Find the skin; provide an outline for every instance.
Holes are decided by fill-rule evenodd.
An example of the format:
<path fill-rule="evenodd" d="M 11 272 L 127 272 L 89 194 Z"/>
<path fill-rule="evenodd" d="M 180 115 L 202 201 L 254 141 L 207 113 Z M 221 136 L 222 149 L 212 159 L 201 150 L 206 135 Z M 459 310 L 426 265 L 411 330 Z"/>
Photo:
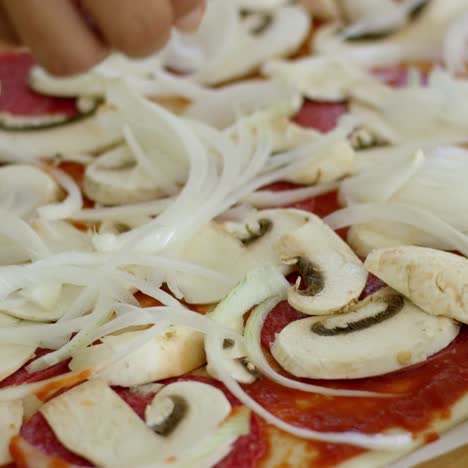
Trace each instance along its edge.
<path fill-rule="evenodd" d="M 152 53 L 165 45 L 169 37 L 172 26 L 187 32 L 196 30 L 200 23 L 206 6 L 206 0 L 19 0 L 0 0 L 0 40 L 10 44 L 27 46 L 37 62 L 54 75 L 65 76 L 84 72 L 104 59 L 111 49 L 118 50 L 133 58 L 140 58 Z"/>
<path fill-rule="evenodd" d="M 173 26 L 185 32 L 191 32 L 197 29 L 203 17 L 207 0 L 19 0 L 0 0 L 0 43 L 11 45 L 23 45 L 29 48 L 36 61 L 52 74 L 59 76 L 66 76 L 85 72 L 104 59 L 111 49 L 118 50 L 133 58 L 145 57 L 163 47 L 169 38 Z M 302 0 L 303 5 L 312 12 L 315 0 Z"/>

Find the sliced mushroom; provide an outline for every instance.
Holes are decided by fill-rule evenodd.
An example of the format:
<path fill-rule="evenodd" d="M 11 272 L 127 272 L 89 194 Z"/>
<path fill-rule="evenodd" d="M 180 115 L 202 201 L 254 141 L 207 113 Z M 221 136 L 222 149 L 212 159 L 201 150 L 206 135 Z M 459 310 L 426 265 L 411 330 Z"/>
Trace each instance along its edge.
<path fill-rule="evenodd" d="M 290 289 L 288 295 L 288 302 L 299 311 L 312 315 L 328 314 L 339 310 L 358 298 L 365 286 L 367 279 L 367 272 L 359 259 L 346 243 L 318 217 L 311 215 L 309 222 L 295 231 L 282 237 L 276 247 L 283 262 L 294 267 L 299 272 L 299 278 L 295 286 Z"/>
<path fill-rule="evenodd" d="M 9 448 L 10 441 L 13 437 L 18 435 L 22 424 L 23 412 L 23 406 L 22 401 L 18 400 L 14 401 L 0 401 L 0 435 L 1 433 L 0 442 L 0 466 L 8 465 L 12 460 Z"/>
<path fill-rule="evenodd" d="M 278 265 L 286 273 L 291 269 L 288 265 L 282 265 L 273 246 L 282 235 L 296 229 L 306 223 L 310 213 L 301 210 L 285 209 L 275 209 L 255 212 L 238 223 L 226 223 L 222 225 L 212 222 L 203 227 L 192 239 L 188 241 L 180 255 L 181 259 L 210 269 L 225 274 L 227 281 L 207 280 L 196 275 L 185 273 L 178 273 L 176 282 L 186 301 L 190 303 L 209 303 L 220 302 L 248 271 L 263 265 Z"/>
<path fill-rule="evenodd" d="M 343 11 L 345 18 L 350 24 L 342 33 L 346 39 L 351 40 L 380 39 L 396 32 L 408 24 L 408 21 L 415 20 L 427 5 L 429 4 L 430 0 L 404 0 L 398 3 L 391 0 L 384 0 L 377 4 L 372 0 L 348 0 L 343 3 Z"/>
<path fill-rule="evenodd" d="M 58 154 L 65 155 L 73 155 L 87 153 L 96 153 L 118 142 L 121 138 L 121 131 L 107 126 L 103 122 L 109 115 L 115 113 L 112 109 L 103 106 L 93 115 L 84 119 L 61 126 L 39 130 L 28 130 L 12 132 L 0 129 L 0 161 L 6 162 L 29 161 L 46 157 L 52 157 Z"/>
<path fill-rule="evenodd" d="M 1 208 L 14 213 L 21 217 L 29 216 L 37 207 L 51 203 L 58 200 L 60 195 L 60 190 L 53 178 L 38 168 L 28 165 L 19 164 L 17 165 L 8 165 L 0 167 L 0 204 Z"/>
<path fill-rule="evenodd" d="M 356 64 L 352 62 L 344 60 L 339 57 L 325 55 L 308 57 L 293 61 L 288 61 L 276 60 L 265 63 L 262 68 L 262 73 L 271 78 L 275 78 L 283 80 L 290 84 L 293 88 L 299 91 L 306 97 L 310 99 L 341 102 L 349 98 L 350 92 L 356 83 L 376 81 L 368 73 Z"/>
<path fill-rule="evenodd" d="M 304 185 L 321 184 L 336 181 L 351 174 L 354 168 L 354 159 L 355 153 L 349 142 L 343 140 L 333 142 L 321 150 L 323 156 L 317 159 L 316 156 L 312 159 L 295 173 L 285 178 L 285 180 L 295 183 Z"/>
<path fill-rule="evenodd" d="M 101 372 L 100 376 L 111 385 L 130 386 L 140 385 L 172 377 L 180 376 L 201 366 L 205 363 L 204 343 L 204 335 L 190 328 L 174 326 L 161 336 L 154 338 L 133 352 Z M 102 343 L 85 348 L 75 353 L 69 365 L 71 370 L 78 371 L 92 368 L 109 360 L 124 347 L 133 340 L 137 338 L 141 331 L 135 331 L 113 336 L 108 336 L 102 339 Z"/>
<path fill-rule="evenodd" d="M 411 226 L 397 223 L 385 222 L 373 222 L 360 225 L 353 225 L 348 232 L 347 241 L 356 254 L 361 258 L 365 258 L 375 249 L 405 245 L 414 245 L 443 249 L 446 247 L 439 240 L 420 230 Z"/>
<path fill-rule="evenodd" d="M 68 309 L 76 299 L 81 291 L 81 287 L 70 285 L 63 285 L 58 282 L 49 282 L 21 290 L 12 294 L 0 304 L 0 311 L 14 317 L 25 320 L 45 322 L 58 320 Z"/>
<path fill-rule="evenodd" d="M 285 56 L 295 51 L 305 39 L 309 31 L 310 19 L 306 11 L 299 6 L 287 6 L 271 11 L 272 20 L 268 28 L 257 34 L 251 28 L 248 18 L 243 23 L 238 11 L 232 11 L 232 7 L 222 1 L 212 2 L 199 31 L 190 40 L 190 44 L 198 46 L 202 55 L 209 58 L 201 62 L 200 67 L 192 77 L 197 82 L 209 85 L 217 84 L 243 76 L 254 70 L 265 61 L 274 57 Z M 210 52 L 213 52 L 213 42 L 218 41 L 226 43 L 225 39 L 214 37 L 217 30 L 220 36 L 226 34 L 226 28 L 230 28 L 234 22 L 238 23 L 237 36 L 233 42 L 217 51 L 210 58 Z M 219 28 L 220 18 L 226 18 L 226 25 L 224 29 Z M 232 15 L 238 15 L 239 17 L 234 19 Z"/>
<path fill-rule="evenodd" d="M 126 146 L 120 146 L 102 155 L 91 164 L 87 166 L 83 183 L 83 189 L 86 195 L 91 199 L 105 205 L 119 205 L 151 200 L 160 197 L 162 194 L 160 189 L 153 180 L 136 161 L 131 154 L 130 149 Z"/>
<path fill-rule="evenodd" d="M 283 104 L 291 109 L 291 113 L 299 110 L 302 100 L 300 95 L 288 86 L 278 80 L 265 80 L 251 79 L 207 90 L 203 88 L 191 98 L 191 104 L 184 110 L 183 115 L 191 119 L 200 120 L 220 129 L 228 127 L 236 122 L 240 112 L 244 115 L 249 115 L 261 109 L 266 109 Z"/>
<path fill-rule="evenodd" d="M 459 327 L 454 320 L 443 317 L 434 317 L 427 314 L 395 291 L 387 288 L 354 305 L 346 313 L 324 317 L 316 317 L 298 320 L 289 324 L 277 335 L 271 349 L 273 356 L 283 368 L 297 377 L 325 379 L 353 379 L 385 374 L 407 366 L 421 362 L 445 347 L 458 335 Z"/>
<path fill-rule="evenodd" d="M 341 18 L 341 22 L 330 23 L 321 27 L 314 38 L 314 46 L 316 53 L 337 56 L 360 64 L 369 69 L 381 66 L 398 65 L 404 62 L 414 63 L 420 61 L 435 61 L 442 53 L 442 44 L 449 24 L 467 8 L 464 0 L 432 0 L 427 2 L 415 0 L 408 0 L 404 2 L 378 2 L 357 0 L 362 4 L 366 4 L 359 14 L 361 20 L 351 19 L 354 23 L 346 27 L 346 17 Z M 376 49 L 375 38 L 380 35 L 378 47 Z M 382 4 L 387 5 L 387 11 L 382 11 Z M 417 8 L 423 4 L 428 5 L 423 9 Z M 349 8 L 350 12 L 359 10 L 355 8 Z M 355 39 L 346 41 L 347 37 Z"/>
<path fill-rule="evenodd" d="M 224 367 L 236 381 L 246 384 L 252 383 L 260 376 L 255 366 L 250 362 L 246 356 L 246 352 L 243 345 L 238 341 L 229 339 L 225 339 L 223 345 L 223 353 Z M 218 380 L 219 377 L 215 370 L 208 361 L 206 369 L 209 375 Z"/>
<path fill-rule="evenodd" d="M 412 246 L 402 246 L 374 250 L 367 258 L 365 264 L 368 270 L 396 290 L 408 298 L 429 314 L 454 318 L 464 323 L 468 323 L 468 259 L 458 255 L 428 248 Z"/>
<path fill-rule="evenodd" d="M 177 455 L 180 451 L 189 449 L 198 443 L 201 438 L 208 437 L 212 434 L 229 414 L 231 410 L 231 405 L 222 391 L 210 385 L 193 381 L 171 383 L 158 392 L 146 409 L 145 414 L 146 423 L 161 439 L 162 456 Z"/>
<path fill-rule="evenodd" d="M 73 388 L 63 393 L 49 401 L 41 407 L 40 411 L 59 440 L 69 450 L 85 458 L 97 466 L 128 466 L 143 466 L 149 460 L 158 460 L 161 446 L 158 436 L 149 428 L 145 424 L 131 408 L 102 380 L 94 379 Z"/>

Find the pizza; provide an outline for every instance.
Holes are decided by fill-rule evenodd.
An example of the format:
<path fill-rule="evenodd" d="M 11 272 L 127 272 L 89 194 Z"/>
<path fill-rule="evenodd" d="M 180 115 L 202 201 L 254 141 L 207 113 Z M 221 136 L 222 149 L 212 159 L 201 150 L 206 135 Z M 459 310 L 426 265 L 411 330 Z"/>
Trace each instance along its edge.
<path fill-rule="evenodd" d="M 27 51 L 10 51 L 0 55 L 0 435 L 0 466 L 24 468 L 79 467 L 203 468 L 358 467 L 408 466 L 464 444 L 466 438 L 445 435 L 468 419 L 468 221 L 466 208 L 468 83 L 466 79 L 467 5 L 463 0 L 356 1 L 311 1 L 311 13 L 300 5 L 280 0 L 210 0 L 200 31 L 191 35 L 175 32 L 162 52 L 135 62 L 115 53 L 86 75 L 57 79 L 35 65 Z"/>

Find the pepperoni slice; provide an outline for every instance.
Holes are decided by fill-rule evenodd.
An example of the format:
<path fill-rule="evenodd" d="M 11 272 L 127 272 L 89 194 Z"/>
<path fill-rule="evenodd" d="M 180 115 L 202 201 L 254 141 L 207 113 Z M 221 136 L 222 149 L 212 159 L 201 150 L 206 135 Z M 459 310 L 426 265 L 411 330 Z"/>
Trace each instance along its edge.
<path fill-rule="evenodd" d="M 0 54 L 0 80 L 2 89 L 0 96 L 0 111 L 6 111 L 20 115 L 34 115 L 57 114 L 75 115 L 77 111 L 74 99 L 49 97 L 37 93 L 31 90 L 28 86 L 29 73 L 33 63 L 31 56 L 27 53 L 12 52 Z"/>
<path fill-rule="evenodd" d="M 89 467 L 93 465 L 83 458 L 73 453 L 64 447 L 58 439 L 41 413 L 36 413 L 30 420 L 23 425 L 20 436 L 33 447 L 49 457 L 77 466 Z M 262 427 L 256 416 L 252 415 L 250 433 L 241 437 L 236 441 L 230 454 L 217 464 L 216 468 L 254 468 L 266 451 L 267 446 L 262 433 Z M 154 393 L 143 394 L 132 392 L 128 388 L 118 387 L 112 388 L 135 412 L 140 418 L 144 419 L 144 413 L 147 405 L 151 403 Z M 169 379 L 162 383 L 167 384 L 179 381 L 196 381 L 209 384 L 223 391 L 233 407 L 240 406 L 240 402 L 219 382 L 210 378 L 198 376 L 187 376 L 179 378 Z"/>
<path fill-rule="evenodd" d="M 30 373 L 26 370 L 26 368 L 30 362 L 52 351 L 50 350 L 38 348 L 35 353 L 35 356 L 20 369 L 0 382 L 0 388 L 8 386 L 17 385 L 36 382 L 57 376 L 65 373 L 69 371 L 68 366 L 68 361 L 65 361 L 38 372 Z"/>
<path fill-rule="evenodd" d="M 304 103 L 302 108 L 293 119 L 294 122 L 303 127 L 317 130 L 324 133 L 331 131 L 335 128 L 340 117 L 347 112 L 348 108 L 347 104 L 344 102 L 335 103 L 307 100 Z"/>

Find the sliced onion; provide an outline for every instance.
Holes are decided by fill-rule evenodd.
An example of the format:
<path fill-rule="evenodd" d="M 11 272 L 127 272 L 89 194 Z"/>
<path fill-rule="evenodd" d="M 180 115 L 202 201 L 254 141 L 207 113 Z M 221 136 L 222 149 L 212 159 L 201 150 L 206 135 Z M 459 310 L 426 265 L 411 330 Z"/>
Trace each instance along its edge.
<path fill-rule="evenodd" d="M 235 327 L 234 329 L 242 329 L 243 325 L 242 320 L 243 315 L 249 311 L 253 306 L 258 304 L 273 296 L 285 299 L 290 285 L 280 272 L 275 268 L 271 266 L 264 266 L 249 272 L 244 278 L 229 294 L 225 299 L 223 299 L 209 315 L 210 318 L 227 326 Z"/>
<path fill-rule="evenodd" d="M 444 43 L 444 60 L 446 67 L 451 74 L 461 74 L 465 72 L 468 57 L 467 53 L 468 35 L 468 12 L 467 12 L 454 20 L 447 31 Z"/>
<path fill-rule="evenodd" d="M 0 210 L 0 216 L 3 220 L 0 224 L 0 235 L 4 236 L 11 239 L 12 243 L 16 244 L 28 252 L 32 260 L 46 257 L 50 254 L 49 250 L 45 244 L 35 231 L 24 221 L 19 217 L 4 210 Z"/>
<path fill-rule="evenodd" d="M 128 218 L 139 216 L 154 216 L 159 214 L 165 210 L 174 200 L 173 198 L 166 198 L 153 201 L 112 207 L 105 207 L 79 210 L 72 215 L 72 219 L 76 220 L 91 221 L 118 220 L 124 221 Z"/>
<path fill-rule="evenodd" d="M 321 184 L 316 186 L 300 188 L 276 192 L 268 190 L 261 190 L 253 193 L 245 197 L 243 201 L 257 208 L 269 208 L 287 205 L 305 200 L 336 190 L 340 185 L 334 181 L 329 183 Z"/>
<path fill-rule="evenodd" d="M 329 443 L 339 443 L 353 445 L 371 450 L 395 450 L 411 448 L 412 444 L 412 435 L 406 432 L 399 434 L 378 434 L 372 435 L 361 433 L 356 431 L 334 432 L 322 432 L 301 428 L 286 422 L 275 416 L 264 408 L 246 393 L 243 389 L 231 376 L 224 367 L 223 357 L 223 348 L 224 336 L 213 334 L 208 336 L 205 341 L 205 345 L 208 361 L 224 384 L 243 404 L 270 424 L 290 434 L 303 439 L 312 440 L 316 440 Z"/>
<path fill-rule="evenodd" d="M 74 352 L 87 346 L 93 342 L 95 329 L 104 322 L 108 320 L 112 313 L 112 301 L 102 295 L 98 299 L 95 309 L 89 316 L 89 323 L 84 327 L 67 343 L 59 349 L 53 352 L 47 354 L 35 360 L 26 367 L 29 372 L 36 372 L 57 364 L 67 359 L 72 356 Z"/>
<path fill-rule="evenodd" d="M 49 169 L 49 170 L 56 180 L 64 187 L 68 194 L 66 198 L 61 202 L 52 204 L 38 208 L 38 213 L 40 217 L 50 220 L 54 220 L 70 218 L 74 212 L 81 210 L 83 203 L 81 190 L 77 183 L 73 179 L 73 178 L 60 169 Z"/>
<path fill-rule="evenodd" d="M 446 245 L 468 256 L 468 238 L 467 236 L 436 216 L 429 212 L 413 206 L 396 203 L 372 203 L 368 204 L 356 205 L 339 210 L 323 219 L 331 228 L 335 230 L 350 226 L 357 224 L 363 224 L 375 221 L 388 221 L 407 224 L 425 232 L 436 238 Z"/>
<path fill-rule="evenodd" d="M 273 297 L 259 304 L 252 312 L 247 321 L 244 332 L 244 345 L 250 362 L 265 376 L 277 383 L 283 386 L 310 393 L 315 393 L 325 395 L 351 397 L 368 397 L 380 398 L 391 397 L 395 395 L 376 392 L 331 388 L 317 385 L 307 384 L 285 377 L 274 370 L 270 365 L 264 355 L 260 343 L 260 336 L 265 320 L 270 312 L 282 299 L 279 297 Z"/>

